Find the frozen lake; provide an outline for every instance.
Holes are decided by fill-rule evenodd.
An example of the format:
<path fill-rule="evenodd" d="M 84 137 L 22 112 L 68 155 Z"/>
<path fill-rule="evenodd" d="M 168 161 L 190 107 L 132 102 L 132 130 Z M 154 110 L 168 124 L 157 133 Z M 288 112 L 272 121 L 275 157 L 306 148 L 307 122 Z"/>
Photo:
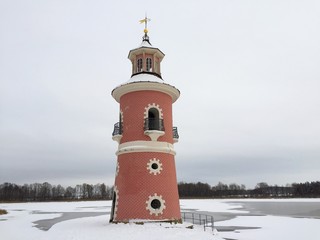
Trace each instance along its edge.
<path fill-rule="evenodd" d="M 252 214 L 272 215 L 277 216 L 285 216 L 303 218 L 320 218 L 320 202 L 316 201 L 314 202 L 308 199 L 309 200 L 302 200 L 298 201 L 290 200 L 292 201 L 286 200 L 257 200 L 239 201 L 235 201 L 234 204 L 240 204 L 244 210 L 248 211 Z"/>
<path fill-rule="evenodd" d="M 202 213 L 213 216 L 215 220 L 215 226 L 218 230 L 220 234 L 213 236 L 210 232 L 211 238 L 201 237 L 201 239 L 219 239 L 223 238 L 227 239 L 250 240 L 269 240 L 271 236 L 273 240 L 288 238 L 291 240 L 316 239 L 315 236 L 319 235 L 318 230 L 320 227 L 320 199 L 302 199 L 260 200 L 248 200 L 244 199 L 238 200 L 218 200 L 200 199 L 198 200 L 181 200 L 181 210 L 184 212 L 193 212 Z M 133 229 L 124 224 L 120 230 L 114 231 L 122 225 L 108 223 L 111 205 L 111 201 L 97 201 L 93 202 L 59 202 L 37 203 L 4 203 L 0 204 L 0 209 L 6 209 L 10 214 L 0 216 L 0 225 L 1 239 L 15 240 L 42 239 L 57 239 L 58 236 L 66 236 L 62 239 L 86 240 L 103 239 L 104 235 L 113 233 L 116 238 L 123 236 L 123 239 L 149 239 L 151 238 L 142 234 L 146 233 L 150 235 L 150 227 L 144 226 L 143 230 L 140 235 L 125 237 L 126 231 Z M 182 235 L 183 229 L 179 229 L 177 237 L 171 233 L 167 235 L 161 232 L 161 239 L 197 239 L 198 234 L 192 237 L 189 231 L 186 235 Z M 150 239 L 159 239 L 154 237 Z"/>
<path fill-rule="evenodd" d="M 199 212 L 211 215 L 215 217 L 216 222 L 227 220 L 240 216 L 263 216 L 267 215 L 280 216 L 302 218 L 315 218 L 320 219 L 320 200 L 316 199 L 292 200 L 273 200 L 255 200 L 249 199 L 247 200 L 222 200 L 220 201 L 229 204 L 234 210 L 238 210 L 240 211 L 222 212 L 216 211 L 215 209 L 211 209 L 211 211 L 204 211 L 203 207 L 192 209 L 184 209 L 182 204 L 182 210 Z M 181 200 L 184 202 L 189 200 Z"/>
<path fill-rule="evenodd" d="M 271 236 L 273 240 L 277 239 L 282 240 L 287 238 L 291 240 L 316 239 L 320 235 L 318 230 L 320 227 L 320 199 L 256 199 L 222 200 L 205 200 L 181 200 L 181 206 L 183 211 L 194 211 L 214 216 L 215 222 L 215 226 L 218 230 L 221 236 L 228 239 L 249 240 L 269 240 Z"/>

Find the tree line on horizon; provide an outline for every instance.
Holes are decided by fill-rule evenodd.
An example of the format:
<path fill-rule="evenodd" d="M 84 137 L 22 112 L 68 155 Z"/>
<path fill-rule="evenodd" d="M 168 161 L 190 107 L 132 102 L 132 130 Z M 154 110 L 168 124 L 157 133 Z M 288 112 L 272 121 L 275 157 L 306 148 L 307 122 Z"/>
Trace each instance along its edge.
<path fill-rule="evenodd" d="M 228 185 L 221 182 L 214 186 L 202 182 L 194 183 L 179 182 L 178 185 L 179 194 L 180 198 L 307 198 L 320 197 L 320 181 L 315 182 L 295 183 L 284 186 L 270 185 L 264 182 L 259 183 L 252 189 L 246 189 L 246 186 L 242 184 L 240 185 L 233 183 Z M 0 184 L 0 201 L 5 202 L 12 202 L 57 201 L 66 201 L 89 200 L 111 200 L 113 193 L 113 187 L 107 186 L 103 183 L 94 185 L 85 183 L 73 187 L 69 186 L 66 188 L 60 185 L 52 185 L 47 182 L 42 183 L 38 183 L 19 185 L 12 183 L 6 183 Z"/>
<path fill-rule="evenodd" d="M 311 198 L 320 197 L 320 180 L 315 182 L 294 183 L 283 186 L 273 185 L 269 185 L 265 182 L 257 183 L 253 189 L 247 189 L 243 184 L 239 185 L 235 183 L 227 184 L 220 182 L 214 186 L 210 186 L 209 184 L 200 182 L 196 183 L 189 183 L 181 182 L 178 184 L 179 190 L 179 194 L 181 198 Z"/>
<path fill-rule="evenodd" d="M 12 183 L 5 183 L 0 185 L 0 201 L 21 201 L 25 202 L 42 201 L 63 201 L 86 200 L 110 200 L 112 196 L 113 192 L 113 188 L 105 185 L 104 183 L 95 185 L 84 183 L 80 185 L 77 185 L 74 187 L 69 186 L 65 188 L 61 185 L 52 185 L 47 182 L 42 183 L 38 183 L 19 185 Z"/>

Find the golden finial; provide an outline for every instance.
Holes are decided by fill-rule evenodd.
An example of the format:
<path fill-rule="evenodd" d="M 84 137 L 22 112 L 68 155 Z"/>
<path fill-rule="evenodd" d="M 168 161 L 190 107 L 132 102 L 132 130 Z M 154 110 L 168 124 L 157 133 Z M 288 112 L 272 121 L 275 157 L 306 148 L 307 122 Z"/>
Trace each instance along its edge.
<path fill-rule="evenodd" d="M 146 35 L 148 32 L 147 26 L 147 22 L 151 21 L 152 20 L 146 17 L 148 16 L 146 14 L 145 18 L 139 21 L 141 23 L 145 23 L 145 27 L 144 32 Z"/>

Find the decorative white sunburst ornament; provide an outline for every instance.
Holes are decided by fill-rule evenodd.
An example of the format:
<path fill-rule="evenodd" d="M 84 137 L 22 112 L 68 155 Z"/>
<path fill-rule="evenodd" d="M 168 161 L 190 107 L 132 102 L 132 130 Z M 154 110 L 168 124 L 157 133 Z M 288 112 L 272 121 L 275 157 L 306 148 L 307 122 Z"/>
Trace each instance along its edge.
<path fill-rule="evenodd" d="M 165 201 L 162 197 L 162 195 L 158 196 L 156 193 L 152 196 L 150 195 L 148 200 L 146 201 L 147 207 L 146 205 L 146 210 L 149 210 L 150 215 L 154 214 L 154 215 L 158 216 L 159 214 L 163 214 L 163 210 L 167 207 L 165 205 Z"/>
<path fill-rule="evenodd" d="M 149 173 L 152 174 L 156 175 L 161 173 L 162 169 L 163 171 L 162 164 L 159 159 L 153 158 L 152 160 L 151 158 L 147 164 L 147 170 L 149 170 Z"/>
<path fill-rule="evenodd" d="M 145 108 L 144 117 L 145 119 L 148 118 L 148 113 L 151 108 L 154 108 L 158 110 L 159 114 L 159 118 L 162 119 L 163 119 L 163 114 L 162 110 L 159 106 L 158 104 L 152 103 L 153 104 L 148 104 L 147 108 L 146 106 Z"/>

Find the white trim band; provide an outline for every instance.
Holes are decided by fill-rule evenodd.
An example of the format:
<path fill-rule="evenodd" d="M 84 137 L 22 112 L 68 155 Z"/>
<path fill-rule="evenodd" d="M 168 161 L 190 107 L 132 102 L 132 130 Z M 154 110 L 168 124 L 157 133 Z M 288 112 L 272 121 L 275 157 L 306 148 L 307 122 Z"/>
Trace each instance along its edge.
<path fill-rule="evenodd" d="M 168 84 L 155 82 L 148 82 L 144 81 L 146 82 L 132 82 L 121 85 L 112 90 L 112 94 L 113 98 L 119 103 L 120 103 L 120 98 L 125 94 L 130 92 L 143 91 L 143 90 L 150 91 L 159 91 L 168 94 L 172 99 L 172 103 L 173 103 L 179 98 L 180 94 L 179 90 L 172 86 Z"/>
<path fill-rule="evenodd" d="M 167 142 L 161 142 L 155 141 L 157 142 L 149 141 L 130 141 L 132 142 L 128 142 L 120 144 L 116 153 L 117 156 L 123 154 L 135 152 L 153 152 L 168 153 L 173 155 L 177 155 L 173 145 Z"/>

